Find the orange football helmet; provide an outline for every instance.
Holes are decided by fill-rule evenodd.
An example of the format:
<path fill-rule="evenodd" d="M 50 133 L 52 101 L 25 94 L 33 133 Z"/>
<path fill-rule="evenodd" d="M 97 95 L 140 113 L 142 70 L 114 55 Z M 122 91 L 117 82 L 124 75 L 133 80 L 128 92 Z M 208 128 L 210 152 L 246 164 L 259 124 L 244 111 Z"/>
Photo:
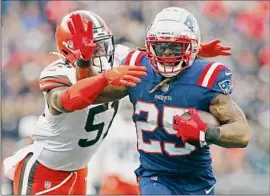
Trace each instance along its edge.
<path fill-rule="evenodd" d="M 114 55 L 115 49 L 114 42 L 114 38 L 112 33 L 105 22 L 101 17 L 94 13 L 90 11 L 83 10 L 79 10 L 70 13 L 63 17 L 61 23 L 57 26 L 55 36 L 58 53 L 60 53 L 60 56 L 66 60 L 74 66 L 75 59 L 74 55 L 66 49 L 65 42 L 68 48 L 73 49 L 72 37 L 67 24 L 72 14 L 79 14 L 84 22 L 86 28 L 87 21 L 92 21 L 93 25 L 94 42 L 96 43 L 96 48 L 94 54 L 92 58 L 93 65 L 95 69 L 99 73 L 107 69 L 111 69 L 113 65 Z"/>

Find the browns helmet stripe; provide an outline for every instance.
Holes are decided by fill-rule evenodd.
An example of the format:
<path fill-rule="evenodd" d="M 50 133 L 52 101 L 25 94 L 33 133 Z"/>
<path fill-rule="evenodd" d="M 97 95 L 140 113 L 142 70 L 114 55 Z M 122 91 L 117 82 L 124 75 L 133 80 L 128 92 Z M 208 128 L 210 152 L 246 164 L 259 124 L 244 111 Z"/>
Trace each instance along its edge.
<path fill-rule="evenodd" d="M 98 15 L 94 13 L 93 13 L 99 21 L 101 25 L 102 24 L 103 25 L 107 33 L 107 34 L 111 34 L 109 27 L 108 27 L 106 22 Z"/>
<path fill-rule="evenodd" d="M 103 27 L 105 22 L 102 20 L 101 20 L 100 16 L 98 19 L 97 15 L 92 12 L 88 11 L 81 11 L 79 12 L 82 17 L 83 15 L 83 18 L 87 19 L 93 22 L 93 28 L 98 28 Z"/>
<path fill-rule="evenodd" d="M 93 23 L 93 28 L 98 28 L 103 26 L 102 22 L 101 24 L 100 22 L 95 15 L 91 12 L 87 12 L 86 15 L 87 16 L 84 16 L 84 12 L 82 15 L 88 19 L 90 19 Z"/>

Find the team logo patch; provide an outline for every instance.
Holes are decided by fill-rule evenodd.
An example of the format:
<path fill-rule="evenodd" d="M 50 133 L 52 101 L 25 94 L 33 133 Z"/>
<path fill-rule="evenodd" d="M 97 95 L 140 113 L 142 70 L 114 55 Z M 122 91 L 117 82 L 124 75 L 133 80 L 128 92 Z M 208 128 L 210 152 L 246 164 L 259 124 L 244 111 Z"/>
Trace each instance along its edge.
<path fill-rule="evenodd" d="M 167 92 L 169 89 L 169 85 L 168 84 L 164 84 L 161 89 L 163 92 Z"/>
<path fill-rule="evenodd" d="M 232 90 L 233 86 L 233 85 L 232 81 L 228 80 L 225 80 L 223 81 L 219 83 L 218 83 L 220 87 L 224 93 L 225 94 L 230 94 Z"/>
<path fill-rule="evenodd" d="M 44 184 L 45 189 L 47 189 L 51 188 L 51 182 L 49 181 L 45 181 Z"/>

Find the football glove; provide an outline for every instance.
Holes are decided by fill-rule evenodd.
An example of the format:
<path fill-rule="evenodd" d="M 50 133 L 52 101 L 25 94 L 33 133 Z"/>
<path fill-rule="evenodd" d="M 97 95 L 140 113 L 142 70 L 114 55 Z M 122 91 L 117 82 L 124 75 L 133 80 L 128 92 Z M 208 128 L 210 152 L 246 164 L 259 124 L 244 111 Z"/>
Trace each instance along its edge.
<path fill-rule="evenodd" d="M 84 28 L 83 20 L 79 14 L 74 14 L 71 16 L 71 20 L 67 23 L 72 36 L 73 48 L 68 47 L 68 44 L 64 42 L 63 44 L 68 51 L 72 53 L 75 57 L 76 59 L 80 58 L 86 61 L 87 61 L 91 60 L 92 56 L 93 56 L 96 45 L 94 42 L 93 35 L 93 25 L 91 21 L 87 21 L 87 29 Z"/>
<path fill-rule="evenodd" d="M 140 77 L 146 76 L 146 67 L 142 66 L 137 66 L 123 65 L 110 70 L 108 70 L 104 72 L 103 73 L 107 80 L 108 84 L 110 84 L 116 86 L 136 86 L 136 82 L 137 83 L 141 81 Z"/>
<path fill-rule="evenodd" d="M 182 141 L 185 143 L 189 141 L 200 141 L 200 145 L 202 146 L 206 145 L 205 137 L 206 129 L 207 131 L 207 126 L 200 118 L 197 113 L 196 109 L 193 108 L 188 111 L 190 114 L 191 115 L 189 119 L 185 119 L 177 114 L 174 118 L 173 130 L 177 131 L 177 136 L 180 137 L 181 137 Z"/>
<path fill-rule="evenodd" d="M 230 56 L 231 54 L 230 52 L 231 48 L 227 46 L 224 46 L 219 43 L 222 41 L 218 40 L 214 40 L 207 43 L 203 43 L 200 45 L 200 49 L 198 55 L 202 57 L 209 58 L 209 57 L 224 56 Z"/>

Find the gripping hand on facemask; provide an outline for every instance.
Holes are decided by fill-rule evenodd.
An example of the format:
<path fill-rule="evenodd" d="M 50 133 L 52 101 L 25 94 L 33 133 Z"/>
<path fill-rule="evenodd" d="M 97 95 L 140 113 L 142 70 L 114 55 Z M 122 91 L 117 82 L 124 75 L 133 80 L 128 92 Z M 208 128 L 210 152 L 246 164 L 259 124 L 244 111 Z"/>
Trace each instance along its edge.
<path fill-rule="evenodd" d="M 218 40 L 214 40 L 207 43 L 203 43 L 200 45 L 200 49 L 198 55 L 202 57 L 209 58 L 209 57 L 224 56 L 230 56 L 231 54 L 230 52 L 231 48 L 227 46 L 223 46 L 223 45 L 219 43 L 222 41 Z"/>
<path fill-rule="evenodd" d="M 75 57 L 77 59 L 82 59 L 86 61 L 90 61 L 94 53 L 94 52 L 96 45 L 94 42 L 93 35 L 93 25 L 91 21 L 87 21 L 86 23 L 87 28 L 85 30 L 84 23 L 86 22 L 84 22 L 79 14 L 74 14 L 69 18 L 72 18 L 68 22 L 68 26 L 70 33 L 71 31 L 73 45 L 73 49 L 69 48 L 67 43 L 64 43 L 64 45 L 68 51 L 72 53 Z"/>

